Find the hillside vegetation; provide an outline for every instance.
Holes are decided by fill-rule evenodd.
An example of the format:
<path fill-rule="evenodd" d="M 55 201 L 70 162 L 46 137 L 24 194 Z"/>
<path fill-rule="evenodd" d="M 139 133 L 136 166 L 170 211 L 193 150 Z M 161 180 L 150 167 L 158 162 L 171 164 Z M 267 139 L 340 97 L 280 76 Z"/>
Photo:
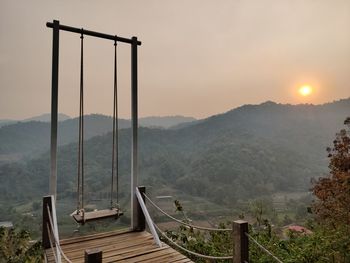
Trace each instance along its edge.
<path fill-rule="evenodd" d="M 49 113 L 43 115 L 31 118 L 18 122 L 7 120 L 0 122 L 0 163 L 13 159 L 18 160 L 22 157 L 27 157 L 31 158 L 35 155 L 43 153 L 49 149 L 50 141 L 50 132 Z M 112 117 L 96 114 L 86 115 L 84 119 L 85 131 L 85 140 L 100 135 L 104 135 L 112 130 Z M 78 118 L 69 119 L 67 115 L 60 114 L 58 128 L 58 144 L 63 145 L 78 141 Z M 176 116 L 169 116 L 167 117 L 152 117 L 140 118 L 139 125 L 143 127 L 168 128 L 196 120 L 190 117 Z M 122 129 L 130 127 L 130 120 L 123 119 L 119 119 L 118 126 Z"/>
<path fill-rule="evenodd" d="M 350 99 L 322 105 L 285 105 L 268 102 L 258 105 L 246 105 L 223 114 L 217 115 L 179 129 L 161 129 L 139 128 L 140 146 L 140 182 L 149 187 L 159 188 L 166 186 L 194 195 L 203 197 L 215 202 L 232 205 L 240 199 L 265 195 L 281 191 L 309 190 L 310 178 L 319 176 L 327 171 L 326 154 L 325 150 L 338 128 L 350 112 Z M 25 163 L 16 163 L 6 164 L 0 167 L 0 200 L 18 200 L 30 198 L 38 198 L 47 193 L 49 172 L 49 162 L 48 153 Z M 87 192 L 104 193 L 110 184 L 111 149 L 111 134 L 91 137 L 103 130 L 103 116 L 92 116 L 86 120 L 87 132 L 85 147 Z M 61 197 L 71 197 L 75 195 L 77 148 L 76 142 L 60 147 L 58 157 L 58 192 Z M 120 145 L 119 152 L 122 190 L 127 193 L 130 169 L 130 129 L 123 129 L 120 133 Z M 67 138 L 70 134 L 73 138 L 76 134 L 70 123 L 75 120 L 69 120 L 60 124 L 60 140 L 68 143 Z M 45 126 L 41 123 L 32 122 L 27 124 L 35 128 L 36 134 L 43 133 Z M 27 139 L 18 144 L 30 150 L 30 134 Z M 8 139 L 0 133 L 1 146 L 4 150 Z M 26 134 L 25 129 L 16 132 Z"/>

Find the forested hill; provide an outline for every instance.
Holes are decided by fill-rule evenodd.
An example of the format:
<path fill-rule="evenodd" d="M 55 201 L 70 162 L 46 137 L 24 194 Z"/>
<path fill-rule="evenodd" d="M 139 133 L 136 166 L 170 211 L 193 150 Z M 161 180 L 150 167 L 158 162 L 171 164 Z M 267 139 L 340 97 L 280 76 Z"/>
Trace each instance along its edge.
<path fill-rule="evenodd" d="M 345 118 L 350 115 L 350 98 L 329 103 L 321 105 L 290 105 L 278 104 L 270 101 L 257 105 L 245 105 L 225 113 L 213 116 L 194 125 L 180 129 L 181 140 L 187 140 L 189 144 L 197 145 L 199 142 L 215 140 L 222 134 L 230 132 L 238 136 L 252 136 L 266 139 L 276 144 L 298 152 L 301 154 L 318 154 L 330 145 L 335 134 L 343 125 Z"/>
<path fill-rule="evenodd" d="M 45 114 L 40 116 L 28 119 L 8 125 L 0 127 L 0 164 L 2 159 L 6 159 L 6 156 L 11 156 L 18 155 L 16 157 L 28 155 L 32 156 L 36 153 L 42 153 L 49 149 L 50 131 L 49 115 Z M 112 118 L 104 115 L 93 114 L 85 116 L 84 121 L 85 132 L 84 137 L 88 139 L 94 136 L 106 134 L 112 130 Z M 78 118 L 69 118 L 66 115 L 60 114 L 61 119 L 65 120 L 59 122 L 58 133 L 58 141 L 59 145 L 62 145 L 76 141 L 78 137 Z M 151 117 L 141 118 L 139 121 L 140 126 L 166 128 L 183 123 L 195 120 L 195 118 L 179 116 L 169 116 L 165 117 Z M 121 129 L 130 127 L 130 120 L 123 119 L 119 119 L 119 128 Z"/>
<path fill-rule="evenodd" d="M 322 105 L 285 105 L 268 102 L 258 105 L 246 105 L 228 112 L 199 121 L 180 129 L 159 129 L 139 128 L 140 145 L 140 182 L 160 190 L 165 186 L 228 204 L 235 200 L 283 191 L 307 190 L 310 186 L 310 178 L 324 174 L 327 170 L 326 147 L 331 145 L 335 134 L 340 129 L 345 118 L 350 115 L 350 99 Z M 47 154 L 39 158 L 29 161 L 25 164 L 14 163 L 0 166 L 0 198 L 7 199 L 40 196 L 47 193 L 49 169 L 49 159 Z M 111 133 L 91 138 L 85 144 L 87 189 L 96 193 L 108 188 L 110 177 Z M 59 148 L 58 162 L 59 190 L 61 196 L 72 196 L 75 190 L 77 150 L 76 142 Z M 130 157 L 130 129 L 123 129 L 120 134 L 120 164 L 122 189 L 128 189 Z"/>
<path fill-rule="evenodd" d="M 49 149 L 50 141 L 50 122 L 30 121 L 28 122 L 21 122 L 14 124 L 5 126 L 0 128 L 0 155 L 18 154 L 25 155 L 32 155 L 38 152 L 41 153 Z M 85 133 L 85 138 L 88 139 L 94 136 L 104 134 L 111 130 L 112 124 L 111 117 L 100 115 L 89 115 L 84 117 Z M 58 144 L 61 145 L 76 141 L 78 137 L 78 119 L 74 118 L 59 122 L 58 129 Z M 119 120 L 119 124 L 121 128 L 129 127 L 130 122 L 126 120 Z"/>
<path fill-rule="evenodd" d="M 165 116 L 163 117 L 155 116 L 140 118 L 139 121 L 139 125 L 144 127 L 165 128 L 176 128 L 180 125 L 185 125 L 191 122 L 197 121 L 196 120 L 196 119 L 192 117 L 187 117 L 176 115 L 178 116 Z"/>

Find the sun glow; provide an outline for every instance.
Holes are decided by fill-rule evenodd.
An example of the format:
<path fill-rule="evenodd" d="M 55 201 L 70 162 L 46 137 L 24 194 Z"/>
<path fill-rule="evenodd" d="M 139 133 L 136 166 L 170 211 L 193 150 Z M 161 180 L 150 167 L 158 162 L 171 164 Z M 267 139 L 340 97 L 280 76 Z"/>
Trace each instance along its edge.
<path fill-rule="evenodd" d="M 312 92 L 313 91 L 311 86 L 309 85 L 304 85 L 300 87 L 298 91 L 300 95 L 305 96 L 303 97 L 310 95 Z"/>

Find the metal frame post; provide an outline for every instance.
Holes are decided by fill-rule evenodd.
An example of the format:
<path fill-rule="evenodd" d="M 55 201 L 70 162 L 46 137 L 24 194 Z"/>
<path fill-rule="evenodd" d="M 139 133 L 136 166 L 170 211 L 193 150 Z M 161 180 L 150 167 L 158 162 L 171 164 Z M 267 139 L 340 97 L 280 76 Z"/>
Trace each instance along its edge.
<path fill-rule="evenodd" d="M 131 229 L 135 230 L 137 229 L 139 220 L 138 221 L 139 215 L 138 204 L 135 191 L 138 184 L 138 87 L 137 64 L 137 46 L 138 44 L 137 37 L 132 37 L 131 52 L 131 102 L 132 124 L 132 144 L 131 148 L 132 152 L 131 157 Z"/>
<path fill-rule="evenodd" d="M 49 193 L 54 196 L 54 200 L 56 200 L 57 190 L 57 135 L 58 113 L 58 87 L 59 65 L 59 21 L 55 20 L 53 22 L 53 35 L 52 58 L 52 82 L 51 105 L 51 146 L 50 148 L 51 168 Z"/>

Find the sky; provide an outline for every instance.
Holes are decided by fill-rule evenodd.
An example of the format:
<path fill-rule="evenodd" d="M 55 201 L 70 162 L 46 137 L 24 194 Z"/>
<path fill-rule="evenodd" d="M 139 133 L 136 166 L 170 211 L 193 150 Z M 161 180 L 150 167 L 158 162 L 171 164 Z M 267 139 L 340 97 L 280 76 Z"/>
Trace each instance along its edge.
<path fill-rule="evenodd" d="M 257 104 L 269 100 L 281 103 L 309 103 L 318 104 L 350 97 L 350 1 L 346 0 L 149 0 L 106 0 L 102 1 L 82 0 L 0 0 L 0 119 L 21 119 L 50 112 L 52 35 L 52 29 L 46 28 L 46 22 L 56 19 L 62 24 L 125 37 L 137 36 L 142 43 L 139 49 L 139 116 L 152 116 L 182 115 L 203 118 L 226 111 L 244 104 Z M 86 37 L 84 41 L 84 53 L 85 113 L 112 114 L 113 70 L 113 41 Z M 79 85 L 80 39 L 78 34 L 60 32 L 59 111 L 77 117 L 79 109 Z M 130 46 L 120 43 L 118 47 L 118 75 L 119 117 L 130 118 Z M 304 84 L 313 86 L 313 93 L 306 97 L 298 95 L 297 89 Z"/>

